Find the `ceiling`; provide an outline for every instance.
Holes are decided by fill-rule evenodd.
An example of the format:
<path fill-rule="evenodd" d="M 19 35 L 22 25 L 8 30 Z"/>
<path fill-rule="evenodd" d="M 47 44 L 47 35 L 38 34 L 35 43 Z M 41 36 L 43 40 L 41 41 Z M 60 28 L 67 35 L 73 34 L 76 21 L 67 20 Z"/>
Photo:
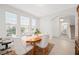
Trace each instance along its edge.
<path fill-rule="evenodd" d="M 53 14 L 54 13 L 61 11 L 66 9 L 73 8 L 73 11 L 75 6 L 74 4 L 11 4 L 10 6 L 14 7 L 23 11 L 28 12 L 38 17 L 42 17 Z"/>

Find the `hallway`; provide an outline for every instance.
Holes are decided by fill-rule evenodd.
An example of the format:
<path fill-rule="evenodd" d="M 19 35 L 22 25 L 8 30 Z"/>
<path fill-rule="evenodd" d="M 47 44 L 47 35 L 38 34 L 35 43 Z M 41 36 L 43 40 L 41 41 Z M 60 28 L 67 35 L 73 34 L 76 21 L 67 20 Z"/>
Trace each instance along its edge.
<path fill-rule="evenodd" d="M 52 55 L 74 55 L 75 53 L 75 48 L 74 50 L 75 45 L 74 44 L 74 40 L 68 39 L 67 36 L 62 36 L 58 38 L 54 38 L 51 40 L 51 44 L 52 42 L 56 45 L 54 47 L 49 54 Z"/>

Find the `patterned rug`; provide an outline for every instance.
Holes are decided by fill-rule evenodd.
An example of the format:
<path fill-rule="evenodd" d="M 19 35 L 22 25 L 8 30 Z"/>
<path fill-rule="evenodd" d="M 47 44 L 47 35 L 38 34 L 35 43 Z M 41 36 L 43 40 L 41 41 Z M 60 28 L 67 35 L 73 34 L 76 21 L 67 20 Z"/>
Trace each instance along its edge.
<path fill-rule="evenodd" d="M 42 50 L 43 52 L 43 49 L 37 46 L 36 47 L 35 55 L 48 55 L 53 48 L 54 46 L 54 44 L 49 43 L 47 47 L 48 51 L 47 54 L 43 54 Z M 30 51 L 26 54 L 24 55 L 32 55 L 32 50 Z"/>

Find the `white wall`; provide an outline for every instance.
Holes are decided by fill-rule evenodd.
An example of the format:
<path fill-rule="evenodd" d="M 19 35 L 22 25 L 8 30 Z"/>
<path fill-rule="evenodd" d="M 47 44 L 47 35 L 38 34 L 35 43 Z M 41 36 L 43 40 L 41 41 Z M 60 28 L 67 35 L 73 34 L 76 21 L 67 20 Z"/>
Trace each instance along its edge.
<path fill-rule="evenodd" d="M 69 8 L 69 9 L 58 12 L 51 15 L 49 15 L 40 19 L 40 29 L 42 33 L 47 33 L 51 35 L 52 36 L 59 37 L 60 33 L 59 22 L 59 18 L 62 17 L 74 15 L 74 8 Z M 65 18 L 66 21 L 67 19 L 70 24 L 69 20 L 70 21 L 69 19 L 71 18 Z"/>
<path fill-rule="evenodd" d="M 71 38 L 71 33 L 70 24 L 68 22 L 67 34 L 69 38 L 70 40 Z"/>
<path fill-rule="evenodd" d="M 4 17 L 5 15 L 4 10 L 2 9 L 0 9 L 0 36 L 5 37 L 6 33 L 5 30 L 5 21 L 4 23 L 5 19 Z"/>
<path fill-rule="evenodd" d="M 43 33 L 47 34 L 51 34 L 51 29 L 52 29 L 51 25 L 52 23 L 50 19 L 48 18 L 44 18 L 40 20 L 40 31 Z"/>
<path fill-rule="evenodd" d="M 59 26 L 60 28 L 59 17 L 56 18 L 50 22 L 52 22 L 51 26 L 52 24 L 52 31 L 53 37 L 59 37 L 60 33 L 60 29 Z"/>
<path fill-rule="evenodd" d="M 59 32 L 59 18 L 57 18 L 53 20 L 52 21 L 51 17 L 48 17 L 40 19 L 40 31 L 44 34 L 49 34 L 51 38 L 52 37 L 58 37 L 60 33 Z"/>

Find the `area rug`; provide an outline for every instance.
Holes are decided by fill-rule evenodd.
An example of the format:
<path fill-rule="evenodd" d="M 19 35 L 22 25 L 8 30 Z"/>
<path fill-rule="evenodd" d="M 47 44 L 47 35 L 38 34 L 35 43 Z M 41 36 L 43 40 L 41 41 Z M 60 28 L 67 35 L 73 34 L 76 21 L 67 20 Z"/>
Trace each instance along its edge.
<path fill-rule="evenodd" d="M 37 50 L 35 54 L 36 55 L 48 55 L 50 53 L 54 46 L 54 44 L 50 43 L 49 43 L 47 47 L 48 49 L 48 50 L 47 54 L 43 54 L 42 49 L 43 51 L 43 49 L 37 46 Z M 33 50 L 29 51 L 26 55 L 32 55 L 32 51 Z"/>

